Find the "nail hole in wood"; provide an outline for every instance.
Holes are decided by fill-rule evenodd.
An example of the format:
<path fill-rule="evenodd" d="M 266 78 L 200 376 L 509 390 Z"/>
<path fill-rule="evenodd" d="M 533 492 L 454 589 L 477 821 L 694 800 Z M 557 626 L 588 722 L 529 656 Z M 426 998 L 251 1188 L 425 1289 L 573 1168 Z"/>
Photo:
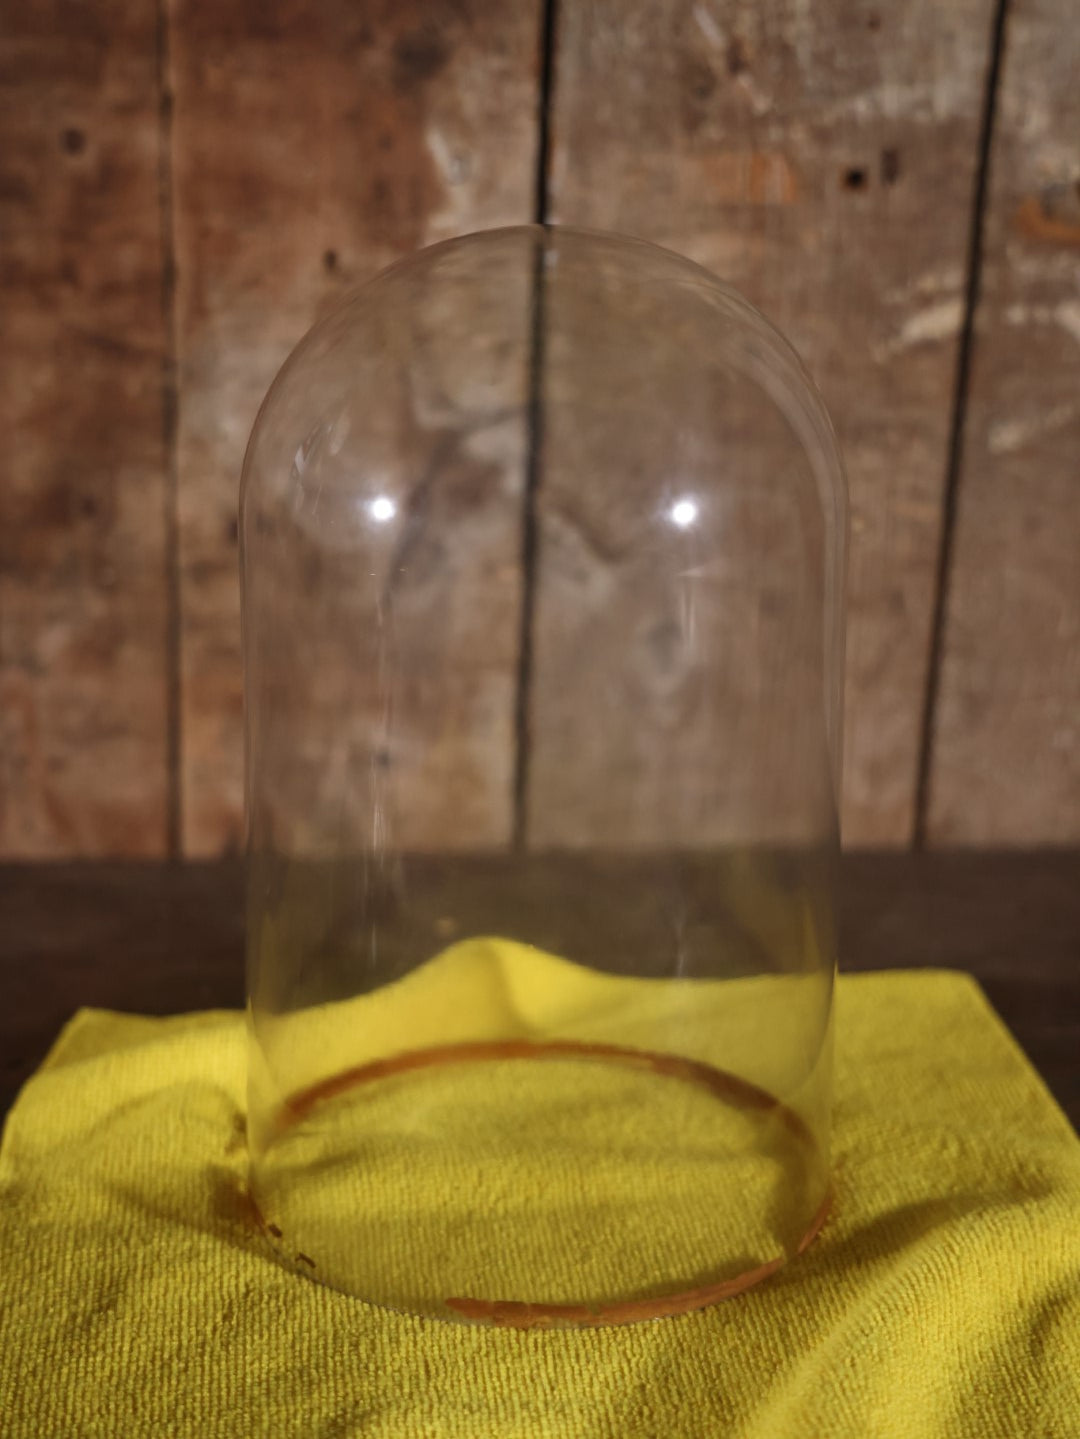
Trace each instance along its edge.
<path fill-rule="evenodd" d="M 864 169 L 858 167 L 848 168 L 843 177 L 843 187 L 849 190 L 856 191 L 863 189 L 866 183 L 866 173 Z"/>
<path fill-rule="evenodd" d="M 323 259 L 323 265 L 327 273 L 332 273 L 337 269 L 338 261 L 338 257 L 337 252 L 333 249 L 328 249 L 324 252 Z"/>
<path fill-rule="evenodd" d="M 83 131 L 75 127 L 70 127 L 63 130 L 60 139 L 64 152 L 70 155 L 78 155 L 84 151 L 86 142 L 85 135 Z"/>

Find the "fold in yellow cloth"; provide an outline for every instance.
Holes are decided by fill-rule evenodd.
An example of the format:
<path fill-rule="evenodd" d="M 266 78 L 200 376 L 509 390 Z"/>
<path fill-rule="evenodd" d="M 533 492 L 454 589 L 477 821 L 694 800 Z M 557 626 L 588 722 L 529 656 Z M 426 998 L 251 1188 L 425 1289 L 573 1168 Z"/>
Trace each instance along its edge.
<path fill-rule="evenodd" d="M 325 1288 L 283 1268 L 237 1197 L 244 1169 L 243 1108 L 245 1049 L 242 1016 L 216 1013 L 161 1020 L 83 1011 L 72 1021 L 11 1112 L 0 1151 L 0 1434 L 20 1436 L 487 1436 L 770 1436 L 1075 1436 L 1080 1430 L 1080 1143 L 971 980 L 929 971 L 842 978 L 837 997 L 836 1203 L 830 1222 L 813 1247 L 761 1287 L 703 1312 L 625 1328 L 547 1331 L 477 1329 L 402 1317 Z"/>

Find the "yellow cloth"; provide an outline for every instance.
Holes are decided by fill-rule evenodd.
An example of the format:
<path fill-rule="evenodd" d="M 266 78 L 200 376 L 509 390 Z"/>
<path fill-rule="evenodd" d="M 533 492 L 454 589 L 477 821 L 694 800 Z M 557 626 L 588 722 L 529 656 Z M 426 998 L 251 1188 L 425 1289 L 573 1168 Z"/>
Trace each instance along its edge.
<path fill-rule="evenodd" d="M 7 1439 L 88 1436 L 518 1436 L 657 1436 L 859 1436 L 1077 1436 L 1080 1427 L 1080 1144 L 974 983 L 957 975 L 930 972 L 844 977 L 837 995 L 836 1207 L 817 1244 L 764 1286 L 699 1314 L 622 1328 L 525 1332 L 462 1327 L 392 1315 L 308 1281 L 276 1264 L 235 1199 L 243 1163 L 244 1034 L 240 1015 L 216 1013 L 161 1020 L 82 1011 L 71 1023 L 10 1114 L 0 1155 L 0 1433 Z"/>

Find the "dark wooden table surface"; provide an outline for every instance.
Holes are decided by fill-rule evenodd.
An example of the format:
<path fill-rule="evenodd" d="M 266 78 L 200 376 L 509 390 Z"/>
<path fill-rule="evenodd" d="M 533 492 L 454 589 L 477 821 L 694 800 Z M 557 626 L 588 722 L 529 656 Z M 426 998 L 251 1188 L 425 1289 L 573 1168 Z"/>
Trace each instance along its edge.
<path fill-rule="evenodd" d="M 208 864 L 85 864 L 0 866 L 0 1112 L 6 1109 L 67 1018 L 83 1004 L 159 1014 L 244 1003 L 242 873 L 236 861 Z M 841 968 L 942 967 L 964 970 L 976 976 L 1072 1120 L 1080 1127 L 1080 851 L 1020 853 L 852 854 L 842 861 Z"/>

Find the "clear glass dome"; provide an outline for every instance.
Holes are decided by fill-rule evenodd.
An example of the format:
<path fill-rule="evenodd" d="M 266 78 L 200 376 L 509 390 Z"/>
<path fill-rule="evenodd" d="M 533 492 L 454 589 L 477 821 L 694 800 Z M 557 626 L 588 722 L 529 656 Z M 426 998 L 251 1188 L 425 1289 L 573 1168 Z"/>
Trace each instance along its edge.
<path fill-rule="evenodd" d="M 246 461 L 241 503 L 249 835 L 250 1150 L 252 1194 L 285 1261 L 331 1285 L 398 1310 L 519 1326 L 618 1322 L 682 1312 L 741 1291 L 800 1252 L 823 1221 L 827 1200 L 845 500 L 837 449 L 821 402 L 790 347 L 746 301 L 690 261 L 644 243 L 561 228 L 522 227 L 469 236 L 422 251 L 376 278 L 309 334 L 282 369 L 257 419 Z"/>

